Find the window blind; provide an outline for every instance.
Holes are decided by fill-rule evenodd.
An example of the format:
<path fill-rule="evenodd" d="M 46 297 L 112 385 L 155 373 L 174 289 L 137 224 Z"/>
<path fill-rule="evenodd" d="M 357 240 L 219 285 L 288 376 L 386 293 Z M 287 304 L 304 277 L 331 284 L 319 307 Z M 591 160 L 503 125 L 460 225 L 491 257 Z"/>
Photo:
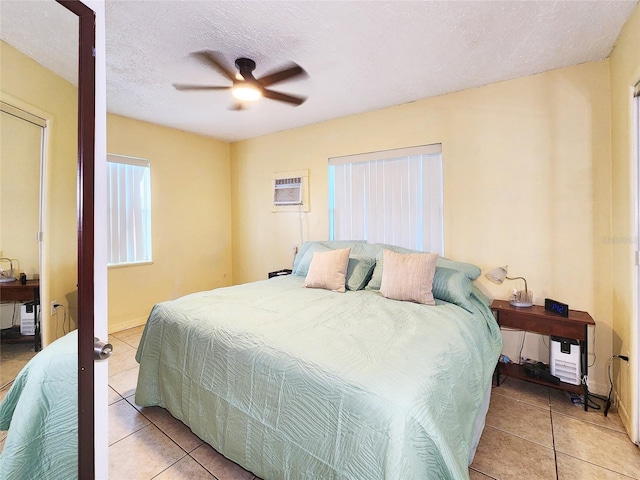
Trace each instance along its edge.
<path fill-rule="evenodd" d="M 118 265 L 152 261 L 151 234 L 151 203 L 150 180 L 150 162 L 145 159 L 109 154 L 107 158 L 108 190 L 108 210 L 109 232 L 108 243 L 109 257 L 108 261 L 109 265 Z"/>
<path fill-rule="evenodd" d="M 330 238 L 336 240 L 365 240 L 371 243 L 386 243 L 413 249 L 443 254 L 442 163 L 441 145 L 437 144 L 334 158 L 329 158 L 329 186 Z"/>

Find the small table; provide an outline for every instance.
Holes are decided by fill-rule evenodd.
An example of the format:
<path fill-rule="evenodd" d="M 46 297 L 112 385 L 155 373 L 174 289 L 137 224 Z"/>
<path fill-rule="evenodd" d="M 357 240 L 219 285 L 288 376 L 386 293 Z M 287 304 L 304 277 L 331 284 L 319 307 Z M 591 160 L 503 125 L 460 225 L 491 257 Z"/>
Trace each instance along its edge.
<path fill-rule="evenodd" d="M 268 277 L 269 279 L 275 277 L 292 274 L 292 270 L 288 269 L 284 269 L 280 270 L 271 272 L 268 273 Z"/>
<path fill-rule="evenodd" d="M 526 377 L 524 370 L 524 366 L 519 364 L 503 364 L 499 361 L 496 370 L 498 376 L 502 372 L 509 376 L 578 394 L 584 394 L 584 410 L 588 411 L 588 386 L 586 380 L 588 372 L 588 360 L 587 331 L 589 325 L 595 325 L 595 321 L 587 312 L 570 310 L 568 318 L 545 310 L 543 306 L 521 307 L 515 307 L 503 300 L 494 300 L 490 306 L 500 327 L 507 327 L 520 330 L 578 340 L 581 354 L 581 373 L 582 385 L 575 385 L 563 382 L 557 385 L 537 378 Z"/>
<path fill-rule="evenodd" d="M 41 348 L 40 332 L 39 309 L 39 280 L 27 280 L 25 285 L 21 284 L 17 279 L 13 281 L 0 283 L 0 301 L 27 302 L 32 302 L 35 310 L 34 317 L 35 328 L 34 337 L 34 348 L 37 353 Z"/>

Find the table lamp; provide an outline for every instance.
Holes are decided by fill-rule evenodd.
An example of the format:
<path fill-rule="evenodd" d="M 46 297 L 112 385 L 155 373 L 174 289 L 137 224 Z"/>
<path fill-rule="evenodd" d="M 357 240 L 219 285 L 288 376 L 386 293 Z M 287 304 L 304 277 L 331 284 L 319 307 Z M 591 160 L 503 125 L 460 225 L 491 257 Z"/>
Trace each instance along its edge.
<path fill-rule="evenodd" d="M 524 277 L 507 277 L 508 270 L 508 266 L 504 266 L 502 267 L 498 267 L 490 271 L 485 275 L 488 279 L 497 284 L 502 284 L 505 279 L 510 280 L 522 279 L 524 281 L 525 289 L 516 291 L 510 296 L 509 301 L 510 304 L 517 307 L 531 307 L 532 305 L 533 292 L 528 290 L 527 282 Z"/>
<path fill-rule="evenodd" d="M 14 276 L 13 261 L 9 258 L 0 258 L 0 283 L 3 283 L 15 281 L 16 279 Z M 8 263 L 8 269 L 6 267 Z"/>

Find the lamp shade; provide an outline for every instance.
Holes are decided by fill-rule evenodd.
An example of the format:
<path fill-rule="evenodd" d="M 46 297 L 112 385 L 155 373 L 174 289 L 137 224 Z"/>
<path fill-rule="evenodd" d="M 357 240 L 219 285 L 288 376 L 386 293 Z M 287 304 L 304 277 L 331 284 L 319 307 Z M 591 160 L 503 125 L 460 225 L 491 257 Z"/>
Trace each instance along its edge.
<path fill-rule="evenodd" d="M 508 300 L 510 304 L 517 307 L 531 307 L 533 304 L 533 292 L 529 291 L 526 279 L 523 277 L 507 277 L 508 270 L 508 266 L 504 266 L 502 267 L 498 267 L 490 271 L 484 276 L 496 284 L 502 284 L 506 278 L 506 280 L 514 280 L 519 279 L 523 280 L 525 286 L 525 290 L 515 291 Z"/>
<path fill-rule="evenodd" d="M 502 284 L 507 277 L 507 273 L 508 266 L 504 266 L 502 267 L 498 267 L 490 271 L 485 275 L 488 279 L 497 284 Z"/>

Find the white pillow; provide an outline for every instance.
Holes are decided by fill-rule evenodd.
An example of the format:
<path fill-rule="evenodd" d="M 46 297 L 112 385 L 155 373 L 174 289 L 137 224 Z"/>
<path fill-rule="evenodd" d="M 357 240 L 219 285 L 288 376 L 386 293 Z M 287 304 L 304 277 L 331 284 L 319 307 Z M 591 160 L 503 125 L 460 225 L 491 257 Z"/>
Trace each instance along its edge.
<path fill-rule="evenodd" d="M 345 281 L 350 251 L 349 247 L 344 249 L 333 250 L 322 252 L 318 251 L 314 252 L 305 281 L 303 286 L 310 288 L 320 288 L 342 293 L 345 292 Z"/>
<path fill-rule="evenodd" d="M 404 301 L 406 300 L 428 305 L 435 305 L 432 289 L 438 254 L 423 253 L 411 254 L 400 254 L 384 249 L 383 254 L 383 261 L 384 265 L 380 290 L 381 294 L 387 298 Z"/>

